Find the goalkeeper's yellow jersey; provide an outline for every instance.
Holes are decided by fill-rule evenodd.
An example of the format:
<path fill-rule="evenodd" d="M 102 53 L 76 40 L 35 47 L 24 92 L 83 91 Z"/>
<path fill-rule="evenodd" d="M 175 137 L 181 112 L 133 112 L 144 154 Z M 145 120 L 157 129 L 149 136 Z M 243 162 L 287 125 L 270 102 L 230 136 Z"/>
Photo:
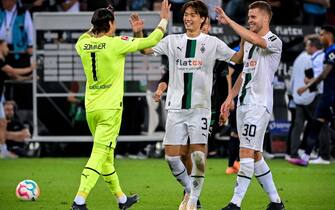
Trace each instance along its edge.
<path fill-rule="evenodd" d="M 141 49 L 150 47 L 158 43 L 158 41 L 162 38 L 163 34 L 162 32 L 156 29 L 155 32 L 158 36 L 150 38 L 150 36 L 146 38 L 135 38 L 124 36 L 103 36 L 98 38 L 94 37 L 87 33 L 81 35 L 75 47 L 82 61 L 86 77 L 85 107 L 87 112 L 106 109 L 122 109 L 122 102 L 124 91 L 124 71 L 125 57 L 127 53 L 134 52 Z"/>

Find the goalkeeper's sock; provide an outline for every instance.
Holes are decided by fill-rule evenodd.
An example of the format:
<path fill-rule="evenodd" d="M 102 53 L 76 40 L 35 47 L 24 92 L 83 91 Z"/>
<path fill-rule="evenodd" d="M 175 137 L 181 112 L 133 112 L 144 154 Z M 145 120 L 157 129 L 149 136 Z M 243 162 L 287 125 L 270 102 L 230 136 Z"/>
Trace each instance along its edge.
<path fill-rule="evenodd" d="M 74 202 L 78 205 L 83 205 L 87 202 L 86 201 L 85 197 L 80 195 L 76 195 L 75 200 L 74 198 Z"/>
<path fill-rule="evenodd" d="M 242 199 L 243 199 L 247 190 L 254 172 L 254 159 L 252 158 L 241 158 L 240 161 L 240 169 L 237 176 L 236 185 L 234 190 L 234 194 L 232 199 L 231 202 L 239 207 L 241 206 Z"/>
<path fill-rule="evenodd" d="M 116 193 L 116 198 L 118 202 L 119 203 L 123 204 L 126 203 L 127 199 L 127 196 L 122 192 L 118 193 Z"/>
<path fill-rule="evenodd" d="M 272 174 L 267 164 L 264 160 L 263 157 L 262 159 L 256 162 L 255 163 L 255 169 L 254 167 L 255 176 L 264 190 L 268 195 L 271 201 L 272 202 L 276 203 L 280 203 L 281 201 L 280 197 L 279 196 L 274 183 L 273 180 Z"/>

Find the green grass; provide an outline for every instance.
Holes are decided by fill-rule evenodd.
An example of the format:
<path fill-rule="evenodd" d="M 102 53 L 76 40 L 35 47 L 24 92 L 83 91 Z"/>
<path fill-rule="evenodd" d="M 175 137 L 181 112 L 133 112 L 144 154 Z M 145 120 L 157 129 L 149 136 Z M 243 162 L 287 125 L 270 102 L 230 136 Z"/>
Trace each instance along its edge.
<path fill-rule="evenodd" d="M 0 210 L 58 210 L 69 209 L 79 184 L 80 174 L 88 158 L 44 158 L 40 159 L 0 160 Z M 288 210 L 330 210 L 335 209 L 335 164 L 318 166 L 311 166 L 304 168 L 292 166 L 283 160 L 272 160 L 268 161 L 280 194 Z M 181 200 L 182 189 L 170 173 L 167 164 L 162 160 L 131 160 L 125 159 L 115 161 L 122 187 L 126 193 L 138 193 L 141 201 L 132 209 L 145 210 L 176 210 Z M 228 176 L 224 174 L 227 160 L 223 159 L 209 159 L 208 164 L 205 183 L 201 197 L 202 204 L 205 210 L 218 210 L 228 203 L 233 193 L 233 188 L 235 184 L 235 175 Z M 116 201 L 100 178 L 98 183 L 89 196 L 88 203 L 89 210 L 100 210 L 117 209 Z M 253 179 L 242 205 L 242 210 L 264 210 L 268 202 L 267 197 L 255 179 Z M 37 202 L 19 201 L 14 194 L 16 186 L 22 179 L 33 179 L 40 185 L 41 195 Z"/>

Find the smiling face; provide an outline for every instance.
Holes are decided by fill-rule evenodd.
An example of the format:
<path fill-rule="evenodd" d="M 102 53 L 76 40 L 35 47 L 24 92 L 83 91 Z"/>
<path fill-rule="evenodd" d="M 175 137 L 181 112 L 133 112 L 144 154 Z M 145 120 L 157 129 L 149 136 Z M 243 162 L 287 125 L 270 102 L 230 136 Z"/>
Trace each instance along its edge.
<path fill-rule="evenodd" d="M 265 11 L 261 10 L 258 8 L 252 8 L 254 9 L 249 9 L 248 14 L 248 23 L 251 31 L 257 33 L 262 30 L 265 25 L 269 25 L 269 15 L 267 15 Z"/>
<path fill-rule="evenodd" d="M 201 17 L 199 13 L 196 13 L 194 9 L 191 7 L 187 7 L 184 13 L 183 19 L 184 23 L 184 28 L 185 26 L 186 31 L 195 32 L 200 32 L 201 28 L 201 24 L 205 21 L 205 18 Z"/>

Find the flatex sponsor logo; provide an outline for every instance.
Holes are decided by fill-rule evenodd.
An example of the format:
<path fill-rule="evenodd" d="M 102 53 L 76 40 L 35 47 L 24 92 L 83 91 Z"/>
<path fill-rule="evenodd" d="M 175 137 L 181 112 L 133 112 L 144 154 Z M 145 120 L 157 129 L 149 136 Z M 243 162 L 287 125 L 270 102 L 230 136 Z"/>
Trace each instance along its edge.
<path fill-rule="evenodd" d="M 178 70 L 192 71 L 193 70 L 200 70 L 202 68 L 203 62 L 201 59 L 191 58 L 187 58 L 183 59 L 176 59 L 176 61 L 175 62 Z"/>

